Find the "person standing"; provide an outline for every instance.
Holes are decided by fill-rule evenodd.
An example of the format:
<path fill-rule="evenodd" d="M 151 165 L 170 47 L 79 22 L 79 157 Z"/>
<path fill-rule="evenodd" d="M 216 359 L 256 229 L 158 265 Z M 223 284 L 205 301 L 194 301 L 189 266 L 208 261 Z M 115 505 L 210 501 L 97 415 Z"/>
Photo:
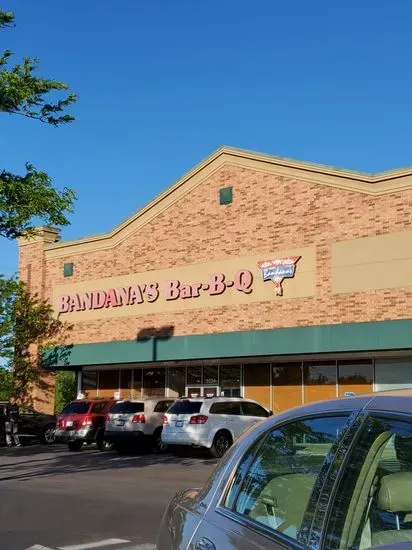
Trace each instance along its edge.
<path fill-rule="evenodd" d="M 19 410 L 17 405 L 13 405 L 8 408 L 6 418 L 6 441 L 8 447 L 12 447 L 13 443 L 18 447 L 21 446 L 18 434 L 18 428 Z"/>

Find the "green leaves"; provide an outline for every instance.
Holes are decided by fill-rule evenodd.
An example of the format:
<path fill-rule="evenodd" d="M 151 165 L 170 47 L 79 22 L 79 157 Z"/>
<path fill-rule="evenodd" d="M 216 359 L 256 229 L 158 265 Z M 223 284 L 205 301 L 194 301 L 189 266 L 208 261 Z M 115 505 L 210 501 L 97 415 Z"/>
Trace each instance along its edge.
<path fill-rule="evenodd" d="M 69 85 L 60 81 L 37 77 L 33 74 L 38 68 L 38 59 L 27 57 L 23 59 L 23 64 L 18 64 L 7 70 L 7 66 L 12 53 L 7 49 L 0 58 L 0 111 L 36 119 L 55 126 L 73 121 L 74 117 L 68 114 L 61 114 L 76 101 L 76 95 L 71 93 L 53 103 L 48 100 L 48 94 L 67 90 Z"/>
<path fill-rule="evenodd" d="M 14 19 L 14 15 L 13 12 L 7 12 L 3 10 L 0 9 L 0 28 L 9 27 L 13 26 Z"/>
<path fill-rule="evenodd" d="M 41 348 L 55 345 L 64 335 L 64 331 L 70 330 L 70 326 L 64 324 L 58 319 L 53 317 L 52 307 L 46 302 L 31 294 L 24 283 L 11 279 L 0 277 L 0 355 L 13 370 L 12 396 L 21 402 L 28 404 L 33 386 L 43 384 L 44 373 L 39 367 L 39 354 Z"/>
<path fill-rule="evenodd" d="M 61 191 L 56 190 L 52 185 L 50 177 L 44 172 L 38 171 L 30 164 L 26 164 L 26 175 L 20 176 L 4 171 L 0 171 L 0 235 L 9 239 L 14 239 L 23 235 L 33 234 L 35 230 L 33 226 L 33 218 L 40 220 L 46 225 L 64 226 L 70 224 L 65 214 L 73 212 L 73 204 L 76 197 L 73 190 L 65 188 Z"/>

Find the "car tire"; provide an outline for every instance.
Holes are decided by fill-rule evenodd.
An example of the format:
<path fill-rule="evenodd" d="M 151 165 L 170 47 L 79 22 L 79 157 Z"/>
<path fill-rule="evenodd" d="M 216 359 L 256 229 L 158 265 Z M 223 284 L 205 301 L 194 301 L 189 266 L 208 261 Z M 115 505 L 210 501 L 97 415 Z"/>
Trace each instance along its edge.
<path fill-rule="evenodd" d="M 162 429 L 163 428 L 157 428 L 153 434 L 153 443 L 152 448 L 154 453 L 157 454 L 162 454 L 166 452 L 168 447 L 167 444 L 163 443 L 161 439 Z"/>
<path fill-rule="evenodd" d="M 210 453 L 213 458 L 222 458 L 227 451 L 229 449 L 233 442 L 232 438 L 230 433 L 225 430 L 221 430 L 216 433 L 214 438 L 212 446 L 210 449 Z"/>
<path fill-rule="evenodd" d="M 111 451 L 114 449 L 114 443 L 109 442 L 104 439 L 100 440 L 98 440 L 97 445 L 98 449 L 102 452 L 106 452 Z"/>
<path fill-rule="evenodd" d="M 74 452 L 80 451 L 83 445 L 83 442 L 81 441 L 71 441 L 69 442 L 68 443 L 68 447 L 69 451 Z"/>
<path fill-rule="evenodd" d="M 42 431 L 40 438 L 41 443 L 48 445 L 54 444 L 55 440 L 55 426 L 53 425 L 47 425 Z"/>

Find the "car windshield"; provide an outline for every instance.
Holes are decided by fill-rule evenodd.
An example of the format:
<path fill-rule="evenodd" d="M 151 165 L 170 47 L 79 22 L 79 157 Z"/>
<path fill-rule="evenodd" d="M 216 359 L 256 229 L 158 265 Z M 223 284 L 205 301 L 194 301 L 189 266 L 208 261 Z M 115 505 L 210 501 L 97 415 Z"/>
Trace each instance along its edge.
<path fill-rule="evenodd" d="M 183 401 L 178 401 L 173 404 L 167 411 L 167 413 L 174 414 L 194 414 L 199 413 L 202 405 L 202 401 L 197 401 L 181 400 Z"/>
<path fill-rule="evenodd" d="M 122 403 L 118 403 L 111 409 L 110 413 L 135 413 L 144 412 L 144 403 L 142 402 L 126 402 Z"/>
<path fill-rule="evenodd" d="M 90 402 L 86 401 L 82 401 L 84 402 L 73 402 L 66 406 L 63 410 L 61 414 L 86 414 L 90 406 Z"/>

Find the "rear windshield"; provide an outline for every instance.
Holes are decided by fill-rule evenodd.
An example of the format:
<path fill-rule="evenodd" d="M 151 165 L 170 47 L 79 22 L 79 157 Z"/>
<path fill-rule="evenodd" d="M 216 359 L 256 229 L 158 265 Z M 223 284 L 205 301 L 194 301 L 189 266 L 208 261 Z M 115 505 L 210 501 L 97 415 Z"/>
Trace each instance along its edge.
<path fill-rule="evenodd" d="M 90 402 L 85 401 L 87 402 L 81 401 L 83 402 L 73 402 L 68 405 L 63 409 L 61 414 L 84 414 L 88 412 L 90 406 Z"/>
<path fill-rule="evenodd" d="M 135 413 L 144 412 L 144 403 L 142 402 L 125 402 L 121 403 L 117 403 L 111 410 L 110 413 Z"/>
<path fill-rule="evenodd" d="M 173 404 L 167 411 L 168 413 L 173 414 L 195 414 L 199 413 L 202 405 L 202 401 L 188 401 L 178 401 Z"/>

